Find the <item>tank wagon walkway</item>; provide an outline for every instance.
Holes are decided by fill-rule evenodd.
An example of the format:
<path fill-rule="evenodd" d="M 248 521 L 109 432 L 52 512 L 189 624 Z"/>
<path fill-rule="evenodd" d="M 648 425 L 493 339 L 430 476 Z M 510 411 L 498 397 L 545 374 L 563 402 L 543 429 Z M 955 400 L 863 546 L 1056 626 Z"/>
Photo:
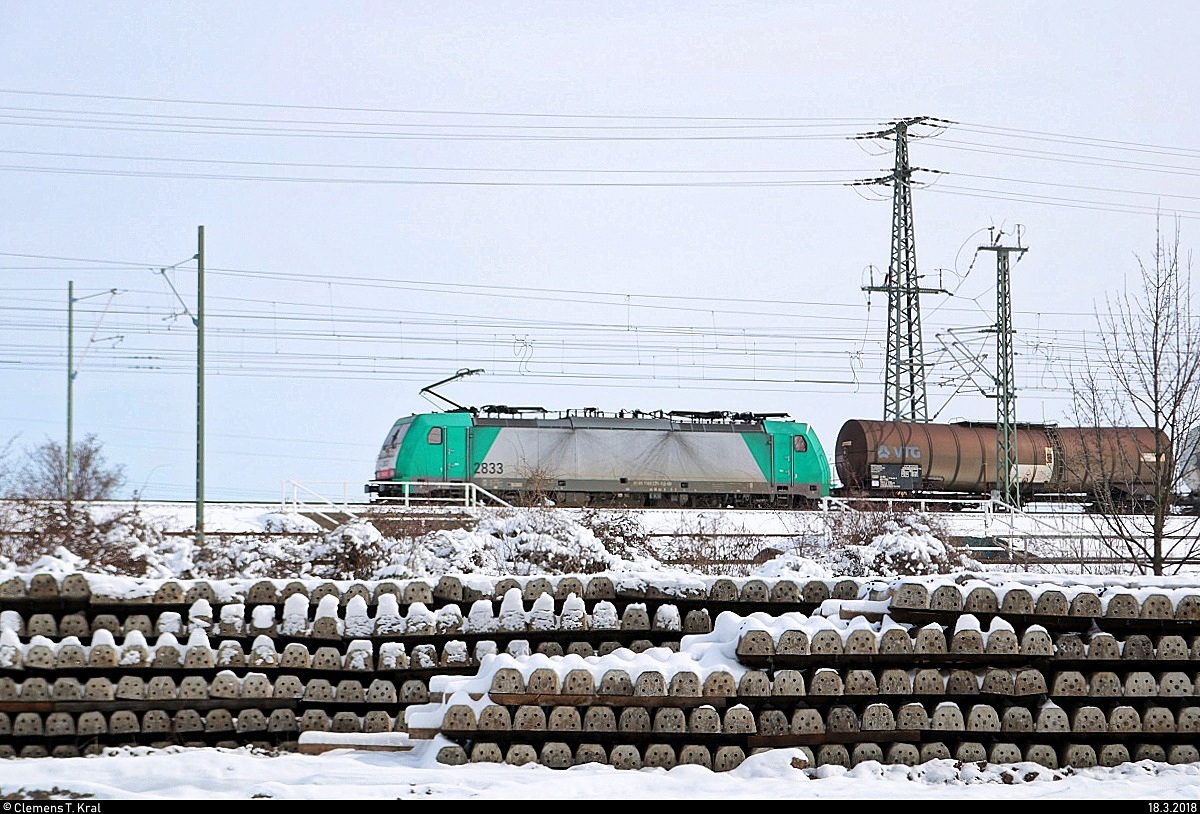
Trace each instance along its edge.
<path fill-rule="evenodd" d="M 560 767 L 594 760 L 625 768 L 695 764 L 728 771 L 758 749 L 789 748 L 811 766 L 876 761 L 911 765 L 935 758 L 1082 767 L 1146 760 L 1200 763 L 1200 582 L 1164 577 L 1127 588 L 1119 578 L 981 574 L 958 577 L 819 580 L 701 578 L 656 582 L 653 574 L 486 578 L 448 575 L 434 581 L 152 581 L 44 573 L 0 576 L 0 757 L 76 756 L 118 745 L 254 746 L 315 752 L 349 743 L 362 748 L 404 748 L 419 739 L 440 738 L 442 763 L 490 761 Z"/>

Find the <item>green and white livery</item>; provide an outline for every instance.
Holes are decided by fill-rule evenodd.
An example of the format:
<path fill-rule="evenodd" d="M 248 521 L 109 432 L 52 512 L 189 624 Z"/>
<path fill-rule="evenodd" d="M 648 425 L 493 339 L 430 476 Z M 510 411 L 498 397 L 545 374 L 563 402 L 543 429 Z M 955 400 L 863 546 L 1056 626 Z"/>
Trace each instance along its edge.
<path fill-rule="evenodd" d="M 365 489 L 383 499 L 438 491 L 445 484 L 472 483 L 508 501 L 537 494 L 563 506 L 770 507 L 784 508 L 810 505 L 829 494 L 831 474 L 828 458 L 814 431 L 805 423 L 785 420 L 786 416 L 736 413 L 638 413 L 604 414 L 594 410 L 568 411 L 553 417 L 539 410 L 535 417 L 509 407 L 416 414 L 395 422 L 379 454 L 374 478 Z"/>

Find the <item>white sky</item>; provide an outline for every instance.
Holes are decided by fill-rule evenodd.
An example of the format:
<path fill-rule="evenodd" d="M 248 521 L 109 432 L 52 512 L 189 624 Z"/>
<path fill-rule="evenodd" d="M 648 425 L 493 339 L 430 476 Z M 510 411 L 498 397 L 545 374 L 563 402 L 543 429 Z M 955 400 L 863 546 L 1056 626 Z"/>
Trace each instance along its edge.
<path fill-rule="evenodd" d="M 430 407 L 417 391 L 465 366 L 487 371 L 442 391 L 461 404 L 784 412 L 814 425 L 830 451 L 843 420 L 880 417 L 887 300 L 861 291 L 889 265 L 891 205 L 886 189 L 846 186 L 891 169 L 891 143 L 850 140 L 899 116 L 931 115 L 959 123 L 910 145 L 912 164 L 946 173 L 914 194 L 917 258 L 927 284 L 956 292 L 923 299 L 930 410 L 940 420 L 992 417 L 994 406 L 940 350 L 950 328 L 983 352 L 994 313 L 994 258 L 975 249 L 999 226 L 1031 249 L 1013 270 L 1020 420 L 1066 420 L 1068 371 L 1095 348 L 1093 312 L 1154 245 L 1154 208 L 1180 215 L 1184 246 L 1194 245 L 1196 148 L 1196 6 L 1173 1 L 1131 18 L 1127 4 L 917 2 L 894 6 L 829 3 L 255 3 L 11 6 L 0 35 L 0 437 L 23 446 L 66 435 L 67 281 L 76 283 L 74 437 L 95 432 L 145 498 L 187 499 L 194 494 L 196 332 L 183 308 L 195 313 L 197 230 L 206 227 L 206 497 L 274 500 L 287 478 L 359 495 L 392 420 Z"/>

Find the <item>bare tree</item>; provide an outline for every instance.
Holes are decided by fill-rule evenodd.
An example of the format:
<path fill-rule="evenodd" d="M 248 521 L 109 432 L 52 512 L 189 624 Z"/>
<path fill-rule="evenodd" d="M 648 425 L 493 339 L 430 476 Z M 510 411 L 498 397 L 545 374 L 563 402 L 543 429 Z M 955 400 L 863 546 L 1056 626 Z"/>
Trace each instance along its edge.
<path fill-rule="evenodd" d="M 1095 505 L 1104 527 L 1103 545 L 1112 553 L 1130 561 L 1141 573 L 1177 572 L 1188 563 L 1200 562 L 1200 541 L 1190 532 L 1200 518 L 1182 518 L 1174 507 L 1184 489 L 1188 465 L 1185 441 L 1200 423 L 1200 313 L 1193 299 L 1190 258 L 1181 261 L 1178 221 L 1172 235 L 1165 235 L 1160 221 L 1156 229 L 1156 243 L 1151 260 L 1135 255 L 1139 272 L 1134 289 L 1106 299 L 1105 312 L 1096 311 L 1100 352 L 1088 356 L 1083 375 L 1072 379 L 1074 415 L 1081 427 L 1090 427 L 1073 438 L 1063 438 L 1067 466 L 1081 473 L 1098 497 Z M 1141 427 L 1145 431 L 1116 434 L 1103 430 L 1114 427 Z"/>
<path fill-rule="evenodd" d="M 83 440 L 75 443 L 73 455 L 73 474 L 71 494 L 67 494 L 67 469 L 65 447 L 56 441 L 49 440 L 27 452 L 24 465 L 15 471 L 15 490 L 16 496 L 37 499 L 66 500 L 99 500 L 112 499 L 125 482 L 123 466 L 106 464 L 101 443 L 94 434 L 88 434 Z"/>
<path fill-rule="evenodd" d="M 522 482 L 516 493 L 516 505 L 523 508 L 543 508 L 553 505 L 551 498 L 557 478 L 547 464 L 530 462 L 522 458 L 515 468 L 515 472 Z"/>
<path fill-rule="evenodd" d="M 17 470 L 15 444 L 16 436 L 12 436 L 0 446 L 0 499 L 12 497 L 15 485 L 15 474 Z"/>

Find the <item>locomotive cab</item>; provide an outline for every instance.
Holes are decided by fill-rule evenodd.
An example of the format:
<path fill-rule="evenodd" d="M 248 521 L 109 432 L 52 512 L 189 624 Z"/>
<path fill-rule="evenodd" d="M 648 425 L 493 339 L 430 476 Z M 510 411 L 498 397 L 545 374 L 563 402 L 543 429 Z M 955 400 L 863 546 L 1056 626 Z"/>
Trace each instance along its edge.
<path fill-rule="evenodd" d="M 365 492 L 384 498 L 434 492 L 433 488 L 418 488 L 415 493 L 408 483 L 460 483 L 467 479 L 467 464 L 471 417 L 469 413 L 452 412 L 411 415 L 396 421 L 386 437 L 377 456 L 374 480 L 366 484 Z"/>

